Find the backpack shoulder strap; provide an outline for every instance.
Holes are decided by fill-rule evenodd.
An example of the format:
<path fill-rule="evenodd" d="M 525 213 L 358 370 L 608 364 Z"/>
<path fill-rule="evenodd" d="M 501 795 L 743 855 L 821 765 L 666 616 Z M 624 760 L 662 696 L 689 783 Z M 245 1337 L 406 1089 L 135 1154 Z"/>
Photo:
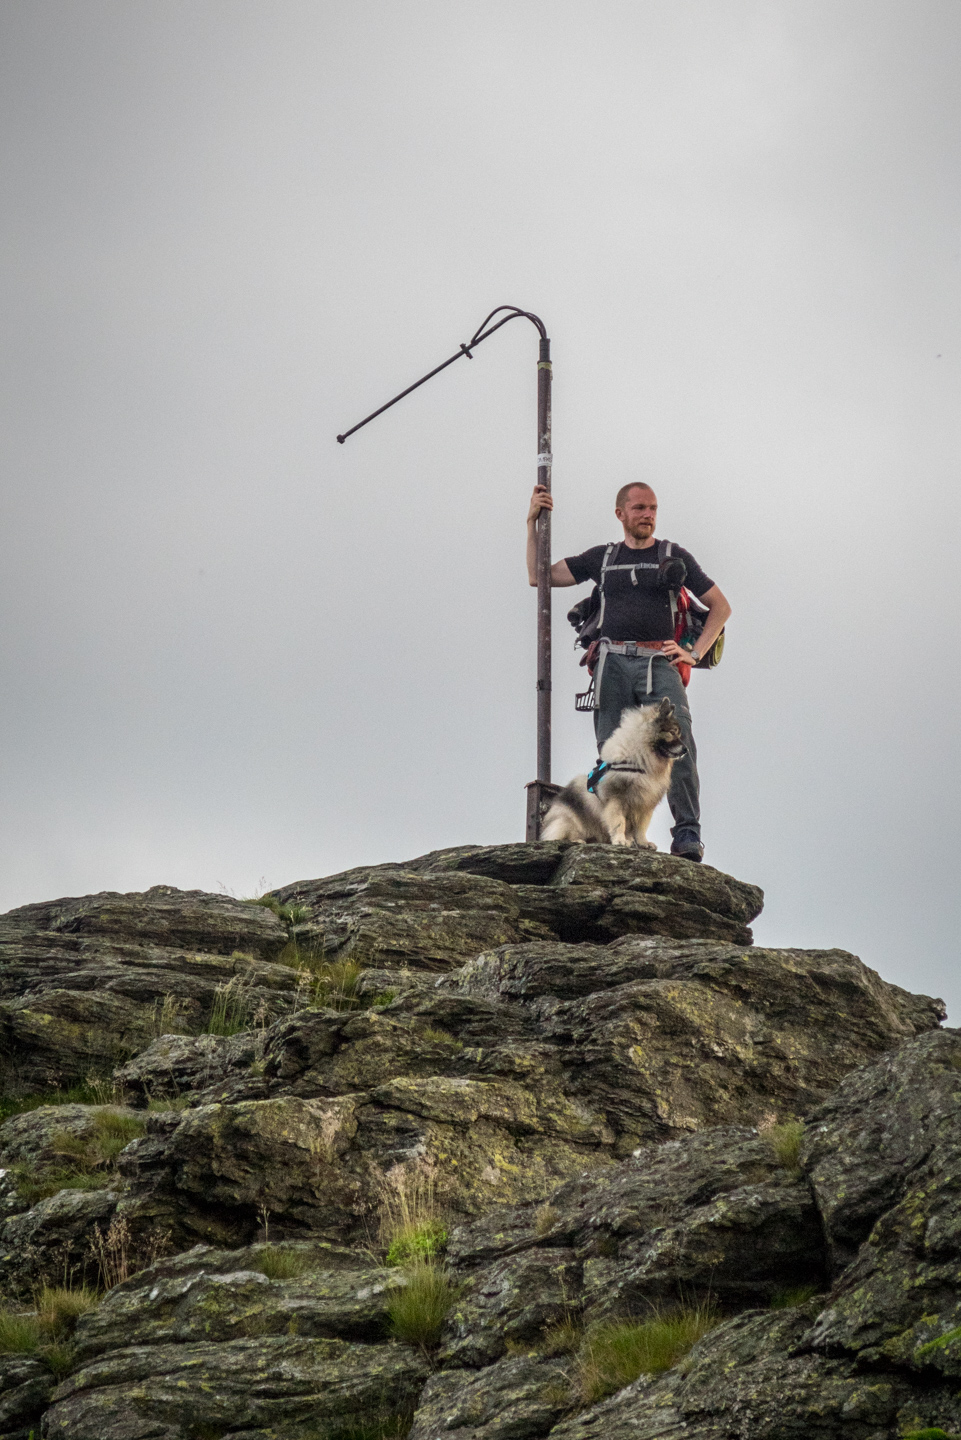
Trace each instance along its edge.
<path fill-rule="evenodd" d="M 662 564 L 671 557 L 674 543 L 663 539 L 657 542 L 658 563 Z M 672 621 L 677 629 L 678 601 L 678 591 L 671 588 L 668 592 L 671 609 Z"/>
<path fill-rule="evenodd" d="M 601 636 L 604 618 L 605 606 L 605 577 L 612 558 L 618 547 L 619 542 L 614 541 L 608 544 L 603 558 L 599 580 L 600 604 L 597 620 L 597 635 Z"/>

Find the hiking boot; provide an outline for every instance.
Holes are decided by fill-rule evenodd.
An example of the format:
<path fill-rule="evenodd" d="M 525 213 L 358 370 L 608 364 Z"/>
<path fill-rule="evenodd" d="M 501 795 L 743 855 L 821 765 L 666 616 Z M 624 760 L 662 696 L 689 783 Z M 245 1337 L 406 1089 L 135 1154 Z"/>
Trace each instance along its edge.
<path fill-rule="evenodd" d="M 699 833 L 694 827 L 686 827 L 677 831 L 673 838 L 670 854 L 699 863 L 703 860 L 704 848 Z"/>

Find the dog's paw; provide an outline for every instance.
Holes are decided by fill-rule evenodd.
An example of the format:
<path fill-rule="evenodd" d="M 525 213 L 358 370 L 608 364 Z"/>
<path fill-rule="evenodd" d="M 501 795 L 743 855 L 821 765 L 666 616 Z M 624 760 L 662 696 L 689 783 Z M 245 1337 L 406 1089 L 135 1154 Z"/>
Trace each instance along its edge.
<path fill-rule="evenodd" d="M 640 841 L 635 840 L 633 843 L 635 847 L 641 850 L 656 852 L 658 847 L 654 842 L 648 840 Z"/>

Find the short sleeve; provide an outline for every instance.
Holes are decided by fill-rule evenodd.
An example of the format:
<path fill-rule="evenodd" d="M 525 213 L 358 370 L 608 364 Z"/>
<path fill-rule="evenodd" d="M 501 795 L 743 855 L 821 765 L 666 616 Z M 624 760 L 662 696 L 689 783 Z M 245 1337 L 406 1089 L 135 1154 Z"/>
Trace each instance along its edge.
<path fill-rule="evenodd" d="M 680 546 L 674 546 L 675 550 L 684 558 L 687 569 L 685 587 L 698 598 L 702 597 L 715 583 L 703 570 L 691 554 Z"/>
<path fill-rule="evenodd" d="M 576 583 L 580 584 L 590 580 L 597 584 L 599 580 L 606 546 L 602 545 L 590 549 L 577 556 L 565 557 L 565 561 Z"/>

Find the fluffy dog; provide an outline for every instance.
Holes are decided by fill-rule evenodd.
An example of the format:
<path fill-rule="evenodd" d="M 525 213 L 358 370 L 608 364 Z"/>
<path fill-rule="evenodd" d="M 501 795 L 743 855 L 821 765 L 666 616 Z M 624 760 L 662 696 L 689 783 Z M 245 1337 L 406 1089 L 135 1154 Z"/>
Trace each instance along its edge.
<path fill-rule="evenodd" d="M 666 697 L 660 703 L 624 710 L 619 725 L 600 750 L 600 760 L 616 767 L 606 771 L 596 786 L 596 794 L 587 791 L 587 775 L 578 776 L 561 791 L 549 808 L 541 834 L 541 839 L 607 843 L 656 850 L 656 845 L 645 837 L 654 810 L 668 790 L 674 764 L 685 752 L 673 705 Z"/>

